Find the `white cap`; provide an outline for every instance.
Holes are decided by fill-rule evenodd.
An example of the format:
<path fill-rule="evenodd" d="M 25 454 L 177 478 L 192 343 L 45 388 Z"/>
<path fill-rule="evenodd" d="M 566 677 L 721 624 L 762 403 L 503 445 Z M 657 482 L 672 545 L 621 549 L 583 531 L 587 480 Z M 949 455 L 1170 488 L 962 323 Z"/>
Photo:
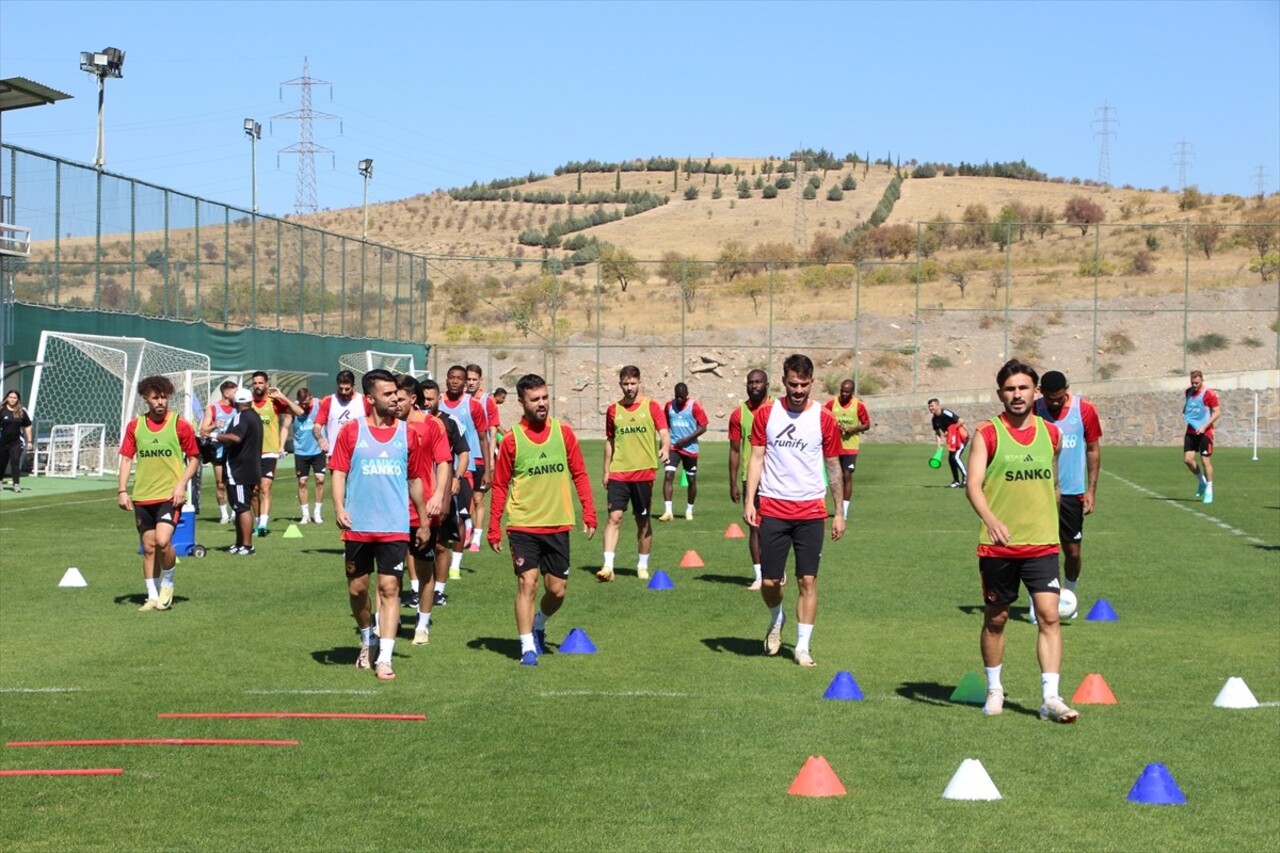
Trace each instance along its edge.
<path fill-rule="evenodd" d="M 234 403 L 238 404 L 247 403 L 252 403 L 253 399 L 253 395 L 250 389 L 241 387 L 237 390 L 234 396 Z"/>

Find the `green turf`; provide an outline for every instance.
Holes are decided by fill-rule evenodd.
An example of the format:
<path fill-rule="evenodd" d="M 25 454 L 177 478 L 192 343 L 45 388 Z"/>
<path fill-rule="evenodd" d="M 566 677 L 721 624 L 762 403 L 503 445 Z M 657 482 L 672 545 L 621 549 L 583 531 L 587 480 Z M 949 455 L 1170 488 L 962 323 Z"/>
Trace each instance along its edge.
<path fill-rule="evenodd" d="M 1106 449 L 1098 511 L 1087 523 L 1080 619 L 1066 627 L 1063 692 L 1069 697 L 1087 672 L 1103 673 L 1120 704 L 1086 707 L 1073 727 L 1041 723 L 1033 631 L 1019 605 L 1009 629 L 1005 679 L 1010 709 L 998 719 L 947 699 L 964 673 L 980 671 L 975 516 L 945 472 L 927 468 L 928 447 L 870 446 L 859 464 L 850 536 L 825 550 L 812 672 L 791 663 L 792 619 L 778 660 L 759 655 L 766 614 L 749 581 L 744 542 L 722 538 L 738 511 L 727 500 L 724 445 L 705 449 L 697 521 L 657 525 L 653 568 L 668 570 L 676 589 L 650 592 L 634 575 L 634 538 L 627 520 L 614 584 L 595 582 L 601 543 L 575 536 L 573 580 L 565 608 L 549 626 L 552 645 L 581 626 L 600 649 L 593 657 L 550 653 L 536 669 L 517 666 L 509 557 L 469 553 L 426 648 L 397 645 L 397 682 L 385 685 L 351 667 L 355 649 L 335 530 L 305 526 L 303 540 L 282 540 L 283 517 L 253 558 L 183 558 L 172 612 L 137 613 L 142 587 L 130 517 L 114 507 L 111 487 L 77 495 L 6 496 L 0 508 L 0 732 L 5 740 L 162 737 L 293 738 L 299 747 L 0 748 L 0 768 L 123 767 L 119 777 L 0 779 L 0 846 L 4 849 L 550 849 L 554 850 L 891 849 L 1277 849 L 1280 845 L 1280 706 L 1230 712 L 1211 705 L 1228 676 L 1241 675 L 1264 704 L 1280 701 L 1280 452 L 1218 451 L 1216 504 L 1200 505 L 1176 449 Z M 156 720 L 157 712 L 251 710 L 426 713 L 426 722 Z M 991 804 L 944 801 L 941 791 L 965 757 L 980 758 L 1005 799 Z M 1125 793 L 1150 762 L 1165 763 L 1189 800 L 1179 808 L 1131 805 Z M 824 755 L 848 789 L 847 797 L 820 800 L 788 796 L 787 788 L 809 755 Z M 820 698 L 837 670 L 851 670 L 867 698 L 859 703 Z M 216 548 L 232 541 L 206 509 L 196 539 Z M 1086 622 L 1082 616 L 1099 596 L 1113 603 L 1119 622 Z M 88 589 L 58 589 L 57 581 L 71 564 L 82 568 Z M 291 481 L 277 495 L 277 517 L 294 511 Z M 697 549 L 705 569 L 676 568 L 686 549 Z M 599 443 L 587 442 L 588 463 L 599 467 Z"/>

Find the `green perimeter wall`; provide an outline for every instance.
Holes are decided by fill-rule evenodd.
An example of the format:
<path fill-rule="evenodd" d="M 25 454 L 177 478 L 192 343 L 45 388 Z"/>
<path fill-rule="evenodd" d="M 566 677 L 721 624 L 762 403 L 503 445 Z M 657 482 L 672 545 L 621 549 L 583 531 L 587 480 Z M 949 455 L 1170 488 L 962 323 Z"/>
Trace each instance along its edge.
<path fill-rule="evenodd" d="M 340 355 L 366 350 L 412 355 L 419 372 L 427 368 L 428 345 L 369 338 L 322 336 L 293 332 L 247 328 L 232 330 L 217 329 L 204 324 L 148 318 L 136 315 L 50 308 L 16 303 L 11 305 L 14 333 L 13 343 L 4 347 L 5 364 L 36 362 L 41 332 L 46 331 L 145 338 L 150 341 L 207 354 L 213 370 L 259 369 L 335 374 Z M 19 388 L 25 400 L 29 399 L 35 369 L 29 367 L 6 383 L 6 388 Z"/>

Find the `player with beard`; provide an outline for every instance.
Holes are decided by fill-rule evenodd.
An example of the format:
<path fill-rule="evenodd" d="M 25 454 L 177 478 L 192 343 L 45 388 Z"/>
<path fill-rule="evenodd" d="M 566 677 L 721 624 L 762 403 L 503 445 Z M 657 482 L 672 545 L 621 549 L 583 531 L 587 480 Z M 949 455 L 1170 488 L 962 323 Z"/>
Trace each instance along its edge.
<path fill-rule="evenodd" d="M 272 497 L 272 490 L 278 459 L 282 456 L 286 438 L 291 425 L 292 417 L 302 413 L 302 408 L 275 387 L 270 385 L 269 375 L 263 371 L 256 371 L 252 375 L 253 406 L 263 423 L 263 443 L 261 469 L 261 478 L 258 488 L 258 512 L 256 534 L 260 537 L 268 536 Z"/>
<path fill-rule="evenodd" d="M 468 550 L 479 552 L 484 526 L 485 511 L 484 499 L 489 487 L 486 483 L 485 472 L 489 470 L 497 453 L 497 440 L 502 434 L 499 409 L 495 397 L 481 388 L 483 372 L 479 364 L 466 364 L 466 391 L 483 407 L 488 428 L 488 441 L 493 455 L 485 460 L 483 470 L 478 469 L 477 473 L 479 482 L 474 490 L 471 509 L 472 533 Z"/>
<path fill-rule="evenodd" d="M 746 376 L 746 389 L 747 399 L 731 413 L 728 426 L 729 448 L 729 490 L 731 501 L 735 504 L 739 503 L 745 493 L 745 469 L 741 466 L 742 448 L 750 436 L 755 413 L 772 402 L 768 394 L 768 375 L 763 369 L 753 369 Z M 762 577 L 760 554 L 759 527 L 748 525 L 748 541 L 749 553 L 753 566 L 754 580 L 747 589 L 754 591 L 761 589 Z"/>
<path fill-rule="evenodd" d="M 339 431 L 346 422 L 368 416 L 369 411 L 365 398 L 355 392 L 355 377 L 352 371 L 343 369 L 335 377 L 336 389 L 333 394 L 327 395 L 320 400 L 314 421 L 313 432 L 322 453 L 328 455 Z M 318 524 L 322 523 L 321 504 L 317 502 L 313 516 L 313 521 Z"/>
<path fill-rule="evenodd" d="M 458 424 L 468 443 L 470 455 L 467 475 L 471 489 L 487 488 L 493 471 L 485 465 L 491 454 L 488 433 L 488 422 L 483 406 L 466 391 L 467 370 L 464 366 L 455 364 L 449 368 L 446 374 L 445 394 L 439 401 L 440 411 L 452 417 Z M 450 561 L 449 579 L 459 579 L 464 550 L 471 534 L 471 512 L 472 498 L 468 495 L 468 500 L 462 507 L 465 525 L 461 540 L 455 543 Z"/>
<path fill-rule="evenodd" d="M 221 399 L 208 405 L 198 431 L 202 438 L 217 441 L 216 436 L 225 431 L 236 412 L 235 395 L 239 385 L 234 381 L 229 379 L 221 383 L 219 390 Z M 215 479 L 217 500 L 220 512 L 220 524 L 229 524 L 233 517 L 228 504 L 227 488 L 225 482 L 223 460 L 226 452 L 223 444 L 219 442 L 216 446 L 216 451 L 212 464 Z"/>
<path fill-rule="evenodd" d="M 840 430 L 842 441 L 842 451 L 840 455 L 840 465 L 842 473 L 842 515 L 847 520 L 849 512 L 853 480 L 857 462 L 862 434 L 871 429 L 871 422 L 865 404 L 855 396 L 855 382 L 851 379 L 846 379 L 841 382 L 838 396 L 827 401 L 824 405 L 835 417 Z"/>

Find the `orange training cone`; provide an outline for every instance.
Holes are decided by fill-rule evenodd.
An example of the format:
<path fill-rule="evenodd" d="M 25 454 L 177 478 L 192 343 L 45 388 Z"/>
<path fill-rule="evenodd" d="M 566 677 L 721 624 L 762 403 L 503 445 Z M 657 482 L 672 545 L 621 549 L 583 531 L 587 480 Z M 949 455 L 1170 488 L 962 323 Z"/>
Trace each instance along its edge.
<path fill-rule="evenodd" d="M 848 792 L 823 756 L 810 756 L 797 775 L 788 790 L 790 795 L 813 797 L 843 796 Z"/>
<path fill-rule="evenodd" d="M 726 529 L 724 534 L 724 538 L 731 539 L 736 539 L 745 538 L 745 534 L 739 525 L 735 523 L 730 523 Z"/>
<path fill-rule="evenodd" d="M 1076 704 L 1117 704 L 1117 700 L 1103 676 L 1097 673 L 1089 673 L 1073 695 L 1071 701 Z"/>
<path fill-rule="evenodd" d="M 679 564 L 680 568 L 699 568 L 704 567 L 704 563 L 695 550 L 690 549 L 686 551 Z"/>

